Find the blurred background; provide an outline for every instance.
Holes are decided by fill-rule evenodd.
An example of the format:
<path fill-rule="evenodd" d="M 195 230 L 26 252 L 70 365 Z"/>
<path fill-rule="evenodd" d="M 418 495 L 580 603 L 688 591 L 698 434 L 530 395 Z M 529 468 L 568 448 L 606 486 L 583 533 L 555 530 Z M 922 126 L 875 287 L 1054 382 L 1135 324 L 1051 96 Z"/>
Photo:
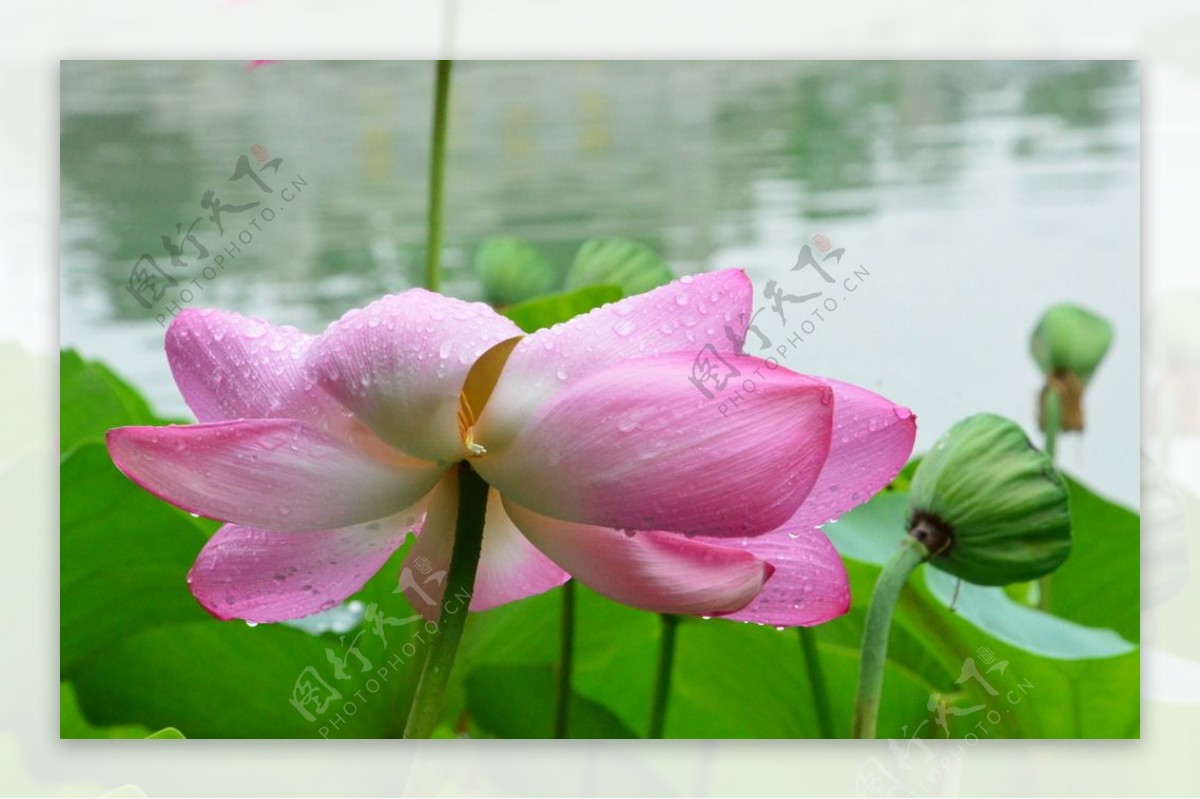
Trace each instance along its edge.
<path fill-rule="evenodd" d="M 790 368 L 856 382 L 911 406 L 920 418 L 919 452 L 962 416 L 984 410 L 1003 413 L 1034 432 L 1039 374 L 1028 353 L 1028 334 L 1045 306 L 1074 301 L 1108 317 L 1116 329 L 1115 345 L 1086 393 L 1089 433 L 1063 440 L 1060 463 L 1104 495 L 1136 507 L 1139 493 L 1139 74 L 1129 62 L 465 62 L 454 65 L 446 193 L 445 292 L 472 299 L 481 297 L 472 259 L 482 240 L 503 235 L 528 240 L 565 271 L 582 240 L 602 235 L 636 239 L 662 254 L 676 275 L 741 266 L 755 279 L 762 331 L 778 345 L 793 335 L 814 306 L 796 306 L 785 327 L 761 292 L 770 279 L 791 291 L 820 289 L 790 271 L 801 248 L 821 235 L 846 252 L 835 275 L 866 274 L 785 358 Z M 127 289 L 131 269 L 146 251 L 184 287 L 199 277 L 192 305 L 228 308 L 316 332 L 349 309 L 421 282 L 433 69 L 428 62 L 282 62 L 251 70 L 242 62 L 63 62 L 61 74 L 61 345 L 104 360 L 129 379 L 165 414 L 188 416 L 164 358 L 161 316 L 178 288 L 147 310 Z M 261 209 L 222 213 L 223 235 L 201 202 L 210 189 L 222 204 L 241 205 L 269 198 L 248 174 L 230 183 L 238 158 L 246 156 L 256 176 L 277 192 L 299 177 L 304 181 L 290 203 L 274 202 L 279 212 L 208 281 L 194 243 L 181 250 L 188 267 L 174 269 L 160 239 L 179 240 L 193 222 L 196 242 L 216 256 Z M 281 161 L 274 172 L 250 152 L 256 144 Z"/>

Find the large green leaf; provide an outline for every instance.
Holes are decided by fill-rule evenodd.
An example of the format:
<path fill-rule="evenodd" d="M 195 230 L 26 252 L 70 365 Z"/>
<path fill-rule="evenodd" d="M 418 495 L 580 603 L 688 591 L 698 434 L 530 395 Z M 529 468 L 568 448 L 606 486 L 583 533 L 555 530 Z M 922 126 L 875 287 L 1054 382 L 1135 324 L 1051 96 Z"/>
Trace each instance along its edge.
<path fill-rule="evenodd" d="M 105 724 L 136 722 L 151 728 L 175 726 L 194 738 L 397 737 L 401 734 L 429 636 L 401 594 L 394 593 L 402 550 L 356 596 L 357 601 L 370 605 L 385 622 L 379 636 L 368 618 L 345 632 L 315 635 L 285 624 L 251 626 L 239 621 L 220 622 L 212 619 L 159 626 L 126 637 L 84 659 L 75 671 L 75 683 L 88 717 Z M 315 703 L 304 702 L 306 685 L 316 689 Z"/>
<path fill-rule="evenodd" d="M 931 567 L 924 570 L 925 581 L 933 596 L 948 607 L 953 606 L 957 614 L 999 639 L 1028 651 L 1054 659 L 1067 660 L 1113 657 L 1133 652 L 1137 647 L 1110 630 L 1079 625 L 1014 601 L 1001 588 L 978 586 L 963 582 L 960 586 L 954 577 Z"/>
<path fill-rule="evenodd" d="M 212 527 L 165 503 L 129 481 L 113 465 L 103 444 L 85 442 L 64 456 L 61 467 L 60 532 L 60 667 L 64 675 L 70 675 L 82 657 L 123 637 L 166 623 L 196 621 L 209 618 L 187 590 L 186 575 Z"/>
<path fill-rule="evenodd" d="M 149 739 L 184 739 L 186 738 L 181 731 L 173 727 L 165 727 L 145 737 Z"/>
<path fill-rule="evenodd" d="M 645 731 L 652 692 L 659 630 L 658 616 L 614 603 L 581 585 L 576 585 L 575 659 L 572 686 L 577 694 L 611 711 L 626 728 L 639 732 Z M 485 665 L 557 665 L 562 591 L 557 590 L 471 616 L 456 666 L 456 680 Z M 443 718 L 451 718 L 463 707 L 464 697 L 457 690 Z"/>
<path fill-rule="evenodd" d="M 472 720 L 488 733 L 503 738 L 552 738 L 556 710 L 555 669 L 544 665 L 483 666 L 468 674 L 465 679 L 466 703 Z M 606 707 L 572 692 L 568 724 L 569 738 L 636 738 L 636 734 L 627 727 Z"/>
<path fill-rule="evenodd" d="M 1140 719 L 1139 652 L 1108 631 L 1076 628 L 1071 645 L 1076 646 L 1069 660 L 1030 652 L 982 627 L 964 613 L 947 612 L 944 596 L 936 598 L 917 574 L 902 596 L 896 621 L 943 659 L 944 666 L 961 674 L 970 661 L 997 693 L 993 695 L 978 682 L 969 679 L 957 686 L 954 704 L 964 711 L 975 707 L 999 714 L 999 720 L 988 725 L 990 737 L 1061 738 L 1121 738 L 1138 736 Z M 1080 639 L 1116 648 L 1124 643 L 1124 653 L 1106 657 L 1080 657 Z M 964 718 L 947 719 L 953 737 L 965 736 L 981 718 L 978 710 Z M 1076 625 L 1041 614 L 1057 625 L 1044 624 L 1040 634 L 1051 628 L 1067 635 Z M 1047 638 L 1039 638 L 1039 650 L 1050 649 Z M 1007 608 L 1033 611 L 1010 602 Z M 983 673 L 987 667 L 999 669 L 999 673 Z M 992 589 L 996 594 L 1008 601 L 1000 589 Z"/>
<path fill-rule="evenodd" d="M 607 303 L 619 300 L 624 296 L 620 287 L 613 285 L 594 285 L 562 293 L 530 299 L 502 310 L 501 313 L 509 318 L 528 334 L 563 322 Z"/>
<path fill-rule="evenodd" d="M 1141 549 L 1140 520 L 1138 515 L 1099 496 L 1077 481 L 1068 477 L 1073 542 L 1070 557 L 1050 578 L 1048 610 L 1056 615 L 1093 627 L 1105 627 L 1115 630 L 1129 641 L 1138 642 L 1140 634 L 1140 565 Z"/>
<path fill-rule="evenodd" d="M 821 736 L 809 681 L 796 631 L 713 619 L 688 621 L 680 625 L 671 699 L 665 727 L 667 736 L 677 738 L 813 738 Z M 827 642 L 818 627 L 818 646 L 837 737 L 849 737 L 857 675 L 858 649 Z M 907 720 L 923 712 L 926 701 L 937 685 L 895 660 L 887 665 L 888 693 L 880 715 L 880 724 L 899 729 Z"/>
<path fill-rule="evenodd" d="M 107 726 L 98 726 L 89 721 L 79 706 L 73 686 L 68 682 L 64 681 L 60 683 L 59 735 L 61 739 L 112 738 L 145 738 L 151 736 L 151 731 L 143 726 L 134 724 Z"/>
<path fill-rule="evenodd" d="M 74 349 L 60 352 L 60 451 L 65 452 L 83 441 L 94 440 L 102 441 L 106 430 L 116 426 L 157 424 L 163 421 L 154 415 L 143 398 L 102 363 L 84 360 Z"/>
<path fill-rule="evenodd" d="M 589 240 L 582 245 L 567 275 L 565 285 L 569 289 L 598 284 L 614 284 L 620 287 L 627 297 L 642 293 L 667 283 L 674 279 L 674 275 L 658 254 L 641 243 L 619 238 Z"/>
<path fill-rule="evenodd" d="M 329 737 L 379 737 L 399 732 L 393 709 L 380 689 L 368 696 L 356 663 L 349 664 L 351 680 L 341 683 L 330 674 L 326 648 L 341 656 L 337 643 L 280 625 L 249 628 L 245 623 L 206 621 L 150 629 L 128 637 L 85 660 L 74 679 L 87 715 L 103 724 L 136 722 L 154 728 L 173 726 L 187 730 L 191 738 L 274 738 L 319 737 L 323 728 Z M 318 688 L 321 697 L 332 697 L 325 685 L 341 694 L 320 714 L 313 705 L 309 721 L 291 701 L 306 681 Z M 354 701 L 354 691 L 360 691 L 372 701 Z M 353 716 L 346 712 L 345 702 L 355 702 Z"/>
<path fill-rule="evenodd" d="M 503 237 L 486 239 L 476 251 L 475 262 L 476 271 L 482 281 L 485 297 L 489 303 L 504 305 L 521 302 L 554 289 L 559 283 L 560 273 L 535 247 L 519 239 Z"/>

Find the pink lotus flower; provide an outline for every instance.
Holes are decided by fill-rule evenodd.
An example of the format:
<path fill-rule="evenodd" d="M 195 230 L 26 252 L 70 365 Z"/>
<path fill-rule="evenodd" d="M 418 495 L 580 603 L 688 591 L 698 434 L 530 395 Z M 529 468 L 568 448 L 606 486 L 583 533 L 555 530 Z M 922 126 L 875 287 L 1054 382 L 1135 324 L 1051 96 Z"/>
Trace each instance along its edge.
<path fill-rule="evenodd" d="M 113 460 L 133 481 L 178 507 L 227 522 L 205 546 L 188 578 L 195 597 L 217 617 L 270 623 L 330 608 L 360 588 L 415 529 L 418 535 L 402 567 L 401 586 L 416 609 L 435 616 L 451 554 L 457 514 L 457 463 L 466 460 L 490 486 L 480 565 L 470 607 L 480 611 L 551 589 L 571 577 L 618 602 L 652 611 L 709 615 L 780 625 L 813 625 L 845 613 L 849 602 L 846 574 L 838 554 L 817 527 L 881 490 L 904 464 L 912 449 L 916 421 L 907 410 L 855 386 L 801 375 L 739 352 L 723 331 L 727 324 L 744 339 L 752 287 L 741 270 L 685 278 L 528 336 L 487 306 L 414 289 L 347 313 L 318 337 L 227 312 L 185 310 L 168 329 L 166 349 L 176 381 L 199 425 L 114 428 L 106 437 Z M 688 380 L 696 354 L 707 341 L 743 375 L 762 370 L 757 390 L 726 417 Z"/>

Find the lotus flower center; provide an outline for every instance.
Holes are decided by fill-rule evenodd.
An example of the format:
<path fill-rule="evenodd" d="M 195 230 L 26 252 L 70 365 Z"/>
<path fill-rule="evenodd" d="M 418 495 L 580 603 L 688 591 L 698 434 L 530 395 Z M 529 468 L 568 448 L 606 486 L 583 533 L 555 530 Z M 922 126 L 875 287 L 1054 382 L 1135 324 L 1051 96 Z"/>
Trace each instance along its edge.
<path fill-rule="evenodd" d="M 490 397 L 499 379 L 504 366 L 513 349 L 522 338 L 518 336 L 506 340 L 496 345 L 486 352 L 477 360 L 468 373 L 459 396 L 457 419 L 459 436 L 465 447 L 468 458 L 477 458 L 486 454 L 488 450 L 474 439 L 474 428 L 480 413 Z"/>

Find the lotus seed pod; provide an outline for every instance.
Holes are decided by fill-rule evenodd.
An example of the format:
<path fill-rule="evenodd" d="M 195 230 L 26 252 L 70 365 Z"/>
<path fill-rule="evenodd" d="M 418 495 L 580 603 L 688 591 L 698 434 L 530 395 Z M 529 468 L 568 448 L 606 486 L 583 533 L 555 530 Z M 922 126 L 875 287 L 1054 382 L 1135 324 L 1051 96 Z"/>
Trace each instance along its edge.
<path fill-rule="evenodd" d="M 1089 311 L 1074 305 L 1062 304 L 1053 307 L 1046 311 L 1034 329 L 1031 339 L 1031 352 L 1044 374 L 1048 377 L 1057 373 L 1065 372 L 1075 375 L 1085 384 L 1089 381 L 1107 352 L 1112 340 L 1112 327 L 1106 320 Z"/>
<path fill-rule="evenodd" d="M 485 299 L 494 305 L 510 305 L 556 289 L 558 279 L 557 270 L 536 248 L 520 240 L 511 238 L 493 238 L 485 241 L 476 252 L 475 268 L 482 281 Z"/>
<path fill-rule="evenodd" d="M 909 534 L 926 544 L 931 554 L 931 565 L 975 584 L 994 586 L 1031 580 L 1052 572 L 1067 559 L 1071 546 L 1068 487 L 1048 456 L 1034 447 L 1020 427 L 1003 417 L 982 413 L 959 422 L 947 432 L 921 462 L 912 479 L 909 495 Z"/>
<path fill-rule="evenodd" d="M 1081 431 L 1085 427 L 1082 400 L 1083 391 L 1109 348 L 1112 338 L 1112 327 L 1106 320 L 1082 308 L 1062 303 L 1047 310 L 1034 329 L 1030 343 L 1031 353 L 1047 378 L 1038 403 L 1040 429 L 1047 430 L 1051 421 L 1047 417 L 1047 407 L 1051 399 L 1050 392 L 1057 394 L 1061 405 L 1054 423 L 1064 431 Z"/>

